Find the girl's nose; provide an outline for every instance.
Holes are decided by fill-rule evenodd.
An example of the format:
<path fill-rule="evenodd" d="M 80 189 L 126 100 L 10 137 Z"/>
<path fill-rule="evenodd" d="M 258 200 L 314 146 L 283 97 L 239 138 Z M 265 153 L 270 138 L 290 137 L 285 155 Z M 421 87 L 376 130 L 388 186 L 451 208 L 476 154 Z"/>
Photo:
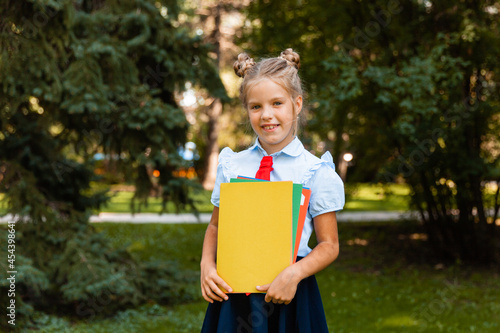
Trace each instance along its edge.
<path fill-rule="evenodd" d="M 273 117 L 273 112 L 271 107 L 267 106 L 265 107 L 263 107 L 261 117 L 263 119 L 269 119 Z"/>

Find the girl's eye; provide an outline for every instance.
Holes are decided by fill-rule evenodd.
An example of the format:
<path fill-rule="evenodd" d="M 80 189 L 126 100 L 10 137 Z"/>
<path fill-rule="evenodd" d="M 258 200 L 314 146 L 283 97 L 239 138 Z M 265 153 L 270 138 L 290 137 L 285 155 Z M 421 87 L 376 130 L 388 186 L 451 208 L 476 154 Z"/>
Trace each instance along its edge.
<path fill-rule="evenodd" d="M 251 110 L 256 110 L 260 108 L 260 106 L 259 105 L 255 105 L 251 107 Z"/>
<path fill-rule="evenodd" d="M 273 103 L 275 104 L 274 105 L 278 106 L 284 104 L 278 101 L 277 101 Z"/>

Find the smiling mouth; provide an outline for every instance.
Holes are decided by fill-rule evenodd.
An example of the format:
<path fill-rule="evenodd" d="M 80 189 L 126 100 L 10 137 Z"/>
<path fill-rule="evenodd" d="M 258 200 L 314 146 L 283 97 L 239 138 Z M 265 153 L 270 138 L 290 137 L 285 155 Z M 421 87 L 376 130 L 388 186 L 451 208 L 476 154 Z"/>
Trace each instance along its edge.
<path fill-rule="evenodd" d="M 265 125 L 261 127 L 265 130 L 272 130 L 278 127 L 280 125 Z"/>

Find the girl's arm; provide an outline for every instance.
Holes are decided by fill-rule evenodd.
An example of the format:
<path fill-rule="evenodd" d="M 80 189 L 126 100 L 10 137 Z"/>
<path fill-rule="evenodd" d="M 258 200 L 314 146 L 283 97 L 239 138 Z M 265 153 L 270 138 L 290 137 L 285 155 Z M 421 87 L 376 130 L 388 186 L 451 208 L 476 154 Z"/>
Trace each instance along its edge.
<path fill-rule="evenodd" d="M 315 217 L 313 221 L 318 243 L 311 252 L 301 260 L 283 270 L 273 281 L 272 283 L 264 286 L 256 287 L 261 291 L 268 291 L 265 298 L 266 302 L 271 302 L 281 304 L 289 304 L 295 295 L 298 283 L 302 280 L 322 270 L 332 263 L 337 257 L 339 253 L 339 246 L 336 215 L 336 212 L 329 212 Z"/>
<path fill-rule="evenodd" d="M 204 299 L 211 303 L 215 300 L 220 301 L 227 300 L 228 296 L 218 287 L 221 286 L 229 292 L 233 291 L 226 282 L 222 278 L 218 276 L 216 268 L 217 233 L 218 229 L 218 224 L 219 208 L 214 206 L 214 208 L 211 219 L 206 231 L 203 246 L 201 264 L 200 262 L 201 278 L 201 291 Z"/>

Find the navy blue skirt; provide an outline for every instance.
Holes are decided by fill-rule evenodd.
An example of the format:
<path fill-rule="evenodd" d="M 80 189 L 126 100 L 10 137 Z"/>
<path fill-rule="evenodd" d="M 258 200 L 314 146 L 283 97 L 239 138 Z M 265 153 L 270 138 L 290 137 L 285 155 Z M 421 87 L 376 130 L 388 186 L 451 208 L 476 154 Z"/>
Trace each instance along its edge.
<path fill-rule="evenodd" d="M 243 294 L 228 294 L 228 301 L 209 303 L 201 332 L 206 333 L 319 333 L 328 333 L 325 314 L 318 286 L 314 275 L 301 281 L 298 285 L 295 297 L 288 305 L 269 303 L 265 302 L 265 294 L 254 293 L 247 296 Z"/>

